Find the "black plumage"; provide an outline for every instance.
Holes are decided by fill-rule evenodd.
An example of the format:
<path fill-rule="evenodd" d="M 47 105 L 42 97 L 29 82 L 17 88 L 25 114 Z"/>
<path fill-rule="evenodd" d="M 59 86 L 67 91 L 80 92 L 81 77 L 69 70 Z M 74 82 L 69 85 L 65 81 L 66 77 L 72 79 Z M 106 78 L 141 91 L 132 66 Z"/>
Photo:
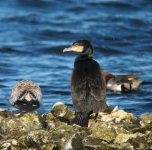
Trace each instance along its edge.
<path fill-rule="evenodd" d="M 66 51 L 75 51 L 81 53 L 76 59 L 74 64 L 74 68 L 72 73 L 71 82 L 71 94 L 73 102 L 76 112 L 76 116 L 74 120 L 74 123 L 85 127 L 89 125 L 88 124 L 89 117 L 92 112 L 98 114 L 98 112 L 103 111 L 104 111 L 107 106 L 106 101 L 106 84 L 104 76 L 102 75 L 102 71 L 99 65 L 92 57 L 93 53 L 93 49 L 91 44 L 89 41 L 85 40 L 81 40 L 76 42 L 70 47 L 64 49 L 64 53 Z"/>

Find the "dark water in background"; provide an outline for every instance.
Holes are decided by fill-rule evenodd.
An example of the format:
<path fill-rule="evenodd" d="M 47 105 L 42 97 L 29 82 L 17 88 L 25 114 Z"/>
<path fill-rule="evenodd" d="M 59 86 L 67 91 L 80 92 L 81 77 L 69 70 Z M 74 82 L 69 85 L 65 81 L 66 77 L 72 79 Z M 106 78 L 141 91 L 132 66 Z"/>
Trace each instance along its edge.
<path fill-rule="evenodd" d="M 152 0 L 89 0 L 85 1 L 79 0 L 76 1 L 72 0 L 55 1 L 51 0 L 1 0 L 0 3 L 0 108 L 15 110 L 12 106 L 9 105 L 8 98 L 9 98 L 12 86 L 19 80 L 24 79 L 30 79 L 36 81 L 41 86 L 43 94 L 43 104 L 39 111 L 41 112 L 45 112 L 49 111 L 51 106 L 57 101 L 61 101 L 68 104 L 71 104 L 70 89 L 69 85 L 70 76 L 73 66 L 75 55 L 71 54 L 62 54 L 62 50 L 65 46 L 69 45 L 75 41 L 83 38 L 91 40 L 95 49 L 95 54 L 94 58 L 98 61 L 103 68 L 111 72 L 118 73 L 130 73 L 132 72 L 141 74 L 141 78 L 145 81 L 139 91 L 129 94 L 116 94 L 112 92 L 107 92 L 107 99 L 112 106 L 119 106 L 119 107 L 137 115 L 147 112 L 152 113 Z"/>

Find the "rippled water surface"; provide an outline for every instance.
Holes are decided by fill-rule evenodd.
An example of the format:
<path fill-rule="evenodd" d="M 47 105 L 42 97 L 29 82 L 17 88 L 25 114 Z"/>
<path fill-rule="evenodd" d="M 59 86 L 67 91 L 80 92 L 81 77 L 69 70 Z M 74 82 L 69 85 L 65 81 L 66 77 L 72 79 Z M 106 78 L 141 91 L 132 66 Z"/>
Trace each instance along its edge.
<path fill-rule="evenodd" d="M 135 114 L 136 116 L 147 112 L 152 113 L 152 0 L 99 0 L 78 1 L 70 0 L 56 1 L 50 0 L 1 0 L 0 3 L 0 108 L 15 110 L 8 102 L 12 86 L 19 80 L 24 79 L 30 79 L 36 81 L 41 86 L 43 94 L 43 104 L 39 111 L 41 112 L 45 112 L 49 111 L 51 106 L 57 101 L 61 101 L 67 104 L 71 104 L 70 87 L 70 75 L 73 67 L 73 63 L 76 56 L 75 54 L 63 54 L 61 49 L 79 39 L 89 39 L 93 44 L 95 51 L 94 59 L 98 61 L 103 68 L 111 72 L 118 73 L 141 73 L 141 78 L 144 82 L 139 91 L 131 93 L 121 94 L 110 92 L 107 93 L 108 102 L 113 106 L 117 106 Z"/>

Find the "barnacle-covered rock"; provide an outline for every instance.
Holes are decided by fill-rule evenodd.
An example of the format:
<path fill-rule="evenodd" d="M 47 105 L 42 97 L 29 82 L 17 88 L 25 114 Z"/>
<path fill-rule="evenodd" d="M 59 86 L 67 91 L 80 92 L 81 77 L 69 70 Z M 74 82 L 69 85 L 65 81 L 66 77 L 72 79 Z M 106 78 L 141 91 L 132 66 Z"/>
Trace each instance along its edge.
<path fill-rule="evenodd" d="M 11 149 L 15 150 L 22 149 L 32 149 L 65 150 L 91 150 L 98 150 L 102 149 L 106 150 L 123 149 L 127 149 L 131 150 L 136 149 L 152 149 L 152 129 L 151 114 L 144 114 L 139 118 L 137 118 L 132 114 L 116 108 L 108 112 L 101 112 L 95 121 L 94 117 L 94 113 L 91 119 L 89 119 L 89 127 L 81 127 L 72 123 L 72 121 L 75 116 L 74 112 L 69 109 L 68 106 L 61 103 L 56 103 L 51 110 L 51 111 L 45 114 L 40 114 L 36 112 L 21 113 L 9 111 L 4 110 L 0 111 L 0 149 Z"/>
<path fill-rule="evenodd" d="M 2 118 L 0 124 L 1 128 L 0 126 L 0 133 L 6 135 L 6 133 L 8 137 L 6 138 L 16 138 L 16 139 L 22 136 L 23 135 L 27 134 L 30 130 L 35 129 L 39 129 L 43 128 L 43 123 L 41 115 L 40 115 L 36 112 L 31 112 L 23 114 L 22 113 L 18 115 L 15 113 L 13 113 L 13 115 L 8 111 L 4 114 L 3 112 L 2 116 L 0 116 Z M 11 114 L 10 116 L 7 114 Z"/>
<path fill-rule="evenodd" d="M 148 124 L 152 124 L 152 114 L 142 114 L 140 117 L 142 122 Z"/>
<path fill-rule="evenodd" d="M 122 133 L 118 134 L 118 135 L 115 140 L 114 143 L 125 143 L 129 141 L 130 139 L 134 139 L 138 137 L 143 137 L 144 135 L 140 133 L 134 134 L 127 134 Z"/>
<path fill-rule="evenodd" d="M 111 125 L 110 127 L 110 125 L 103 122 L 96 122 L 93 120 L 90 124 L 90 129 L 92 133 L 91 136 L 95 138 L 103 140 L 107 142 L 111 142 L 112 141 L 115 139 L 116 135 L 115 131 Z"/>
<path fill-rule="evenodd" d="M 133 114 L 125 112 L 124 110 L 118 110 L 116 111 L 111 113 L 111 116 L 115 118 L 126 119 L 135 119 L 136 118 Z"/>
<path fill-rule="evenodd" d="M 46 130 L 42 130 L 44 129 L 40 130 L 34 130 L 29 132 L 25 138 L 25 141 L 24 141 L 28 148 L 32 147 L 38 149 L 50 146 L 50 150 L 51 149 L 58 147 L 59 147 L 58 141 L 56 141 L 56 142 L 52 140 L 52 134 Z"/>
<path fill-rule="evenodd" d="M 64 146 L 63 149 L 66 150 L 81 150 L 82 149 L 83 150 L 84 148 L 84 146 L 82 142 L 82 136 L 78 133 L 75 134 L 74 133 Z"/>
<path fill-rule="evenodd" d="M 102 149 L 106 150 L 107 148 L 107 143 L 104 143 L 102 139 L 97 138 L 91 135 L 89 136 L 88 136 L 85 138 L 84 138 L 83 142 L 86 148 L 89 149 Z"/>
<path fill-rule="evenodd" d="M 71 121 L 74 117 L 74 113 L 71 111 L 70 110 L 67 105 L 62 104 L 64 103 L 58 102 L 54 104 L 51 111 L 53 115 L 61 120 L 65 121 L 66 122 L 70 123 Z"/>

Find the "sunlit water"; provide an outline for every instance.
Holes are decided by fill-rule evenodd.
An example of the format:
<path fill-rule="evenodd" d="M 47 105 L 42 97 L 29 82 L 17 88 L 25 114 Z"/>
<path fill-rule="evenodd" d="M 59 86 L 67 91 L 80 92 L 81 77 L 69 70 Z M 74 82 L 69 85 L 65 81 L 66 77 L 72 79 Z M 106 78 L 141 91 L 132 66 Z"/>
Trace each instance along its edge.
<path fill-rule="evenodd" d="M 1 0 L 0 3 L 0 108 L 6 109 L 15 110 L 8 102 L 12 86 L 18 81 L 22 79 L 30 79 L 35 81 L 41 86 L 43 94 L 43 104 L 39 110 L 41 113 L 48 112 L 53 104 L 58 101 L 61 101 L 67 104 L 72 104 L 70 93 L 70 77 L 76 55 L 74 54 L 63 54 L 62 49 L 79 39 L 89 39 L 93 44 L 95 51 L 94 59 L 98 61 L 103 68 L 111 72 L 118 73 L 141 73 L 141 78 L 144 82 L 139 91 L 131 93 L 121 94 L 110 92 L 107 93 L 107 101 L 113 106 L 119 106 L 119 107 L 135 114 L 135 115 L 139 115 L 142 113 L 152 113 L 152 1 L 150 0 L 95 0 L 82 1 L 66 0 L 61 1 L 45 0 Z"/>

